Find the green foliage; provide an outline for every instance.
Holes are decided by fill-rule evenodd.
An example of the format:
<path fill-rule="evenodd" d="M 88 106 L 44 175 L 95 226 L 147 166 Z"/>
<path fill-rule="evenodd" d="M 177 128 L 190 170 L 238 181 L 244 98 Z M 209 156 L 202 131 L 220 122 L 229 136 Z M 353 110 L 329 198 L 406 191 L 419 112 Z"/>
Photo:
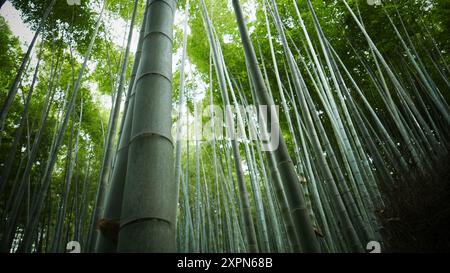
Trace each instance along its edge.
<path fill-rule="evenodd" d="M 20 57 L 22 53 L 19 45 L 19 41 L 17 37 L 14 37 L 11 31 L 4 18 L 0 16 L 0 52 L 3 52 L 0 56 L 0 83 L 1 93 L 3 94 L 6 90 L 14 76 L 17 68 L 20 64 Z"/>

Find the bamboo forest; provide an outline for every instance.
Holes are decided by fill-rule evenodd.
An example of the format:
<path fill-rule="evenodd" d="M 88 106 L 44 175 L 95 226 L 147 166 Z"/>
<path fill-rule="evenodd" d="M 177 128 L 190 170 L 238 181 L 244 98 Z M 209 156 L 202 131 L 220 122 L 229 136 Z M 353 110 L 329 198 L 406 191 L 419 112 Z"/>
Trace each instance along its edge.
<path fill-rule="evenodd" d="M 67 253 L 75 250 L 82 253 L 290 253 L 449 252 L 450 246 L 450 89 L 450 0 L 26 0 L 0 0 L 0 253 Z"/>

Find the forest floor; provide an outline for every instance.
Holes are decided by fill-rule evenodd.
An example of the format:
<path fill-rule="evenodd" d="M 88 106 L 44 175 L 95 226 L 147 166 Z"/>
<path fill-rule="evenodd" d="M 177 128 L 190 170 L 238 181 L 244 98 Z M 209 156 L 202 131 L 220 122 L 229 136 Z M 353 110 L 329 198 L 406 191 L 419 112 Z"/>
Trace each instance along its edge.
<path fill-rule="evenodd" d="M 417 175 L 410 173 L 409 178 L 399 182 L 395 188 L 386 193 L 388 204 L 385 209 L 381 210 L 379 214 L 383 227 L 382 232 L 388 252 L 450 252 L 450 154 L 446 159 L 441 162 L 441 167 L 427 177 Z"/>

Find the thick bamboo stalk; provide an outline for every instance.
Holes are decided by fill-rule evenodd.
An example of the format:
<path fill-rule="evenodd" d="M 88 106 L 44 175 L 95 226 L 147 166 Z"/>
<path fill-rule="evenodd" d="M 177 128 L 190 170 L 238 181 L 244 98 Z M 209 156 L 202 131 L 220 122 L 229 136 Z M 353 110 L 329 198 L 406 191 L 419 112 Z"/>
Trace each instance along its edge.
<path fill-rule="evenodd" d="M 127 172 L 123 195 L 118 244 L 118 252 L 172 252 L 176 250 L 175 230 L 176 208 L 176 183 L 174 178 L 173 143 L 171 134 L 172 72 L 172 64 L 171 60 L 173 19 L 176 9 L 176 0 L 162 1 L 152 0 L 147 2 L 148 10 L 141 60 L 136 79 L 134 109 L 128 156 Z"/>

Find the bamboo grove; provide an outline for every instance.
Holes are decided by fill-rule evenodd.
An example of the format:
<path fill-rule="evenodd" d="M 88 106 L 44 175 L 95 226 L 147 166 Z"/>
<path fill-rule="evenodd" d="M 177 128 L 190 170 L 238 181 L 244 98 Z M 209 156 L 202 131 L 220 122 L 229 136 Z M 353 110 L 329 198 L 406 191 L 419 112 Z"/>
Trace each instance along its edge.
<path fill-rule="evenodd" d="M 449 54 L 450 6 L 446 1 L 268 0 L 215 1 L 209 0 L 115 0 L 81 1 L 79 5 L 68 5 L 69 1 L 45 0 L 35 1 L 12 0 L 0 2 L 2 17 L 11 9 L 20 11 L 22 18 L 33 30 L 33 36 L 24 51 L 5 19 L 0 18 L 1 35 L 0 194 L 0 248 L 2 252 L 65 252 L 68 241 L 80 242 L 82 252 L 365 252 L 368 242 L 375 241 L 388 251 L 401 236 L 389 229 L 403 197 L 416 198 L 429 188 L 437 192 L 449 182 L 444 179 L 449 157 L 450 117 L 449 97 L 450 83 Z M 277 110 L 265 116 L 260 113 L 261 107 Z M 120 31 L 116 22 L 123 22 Z"/>

